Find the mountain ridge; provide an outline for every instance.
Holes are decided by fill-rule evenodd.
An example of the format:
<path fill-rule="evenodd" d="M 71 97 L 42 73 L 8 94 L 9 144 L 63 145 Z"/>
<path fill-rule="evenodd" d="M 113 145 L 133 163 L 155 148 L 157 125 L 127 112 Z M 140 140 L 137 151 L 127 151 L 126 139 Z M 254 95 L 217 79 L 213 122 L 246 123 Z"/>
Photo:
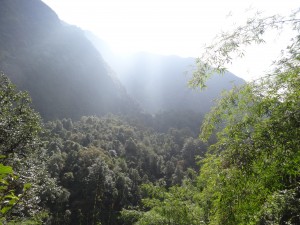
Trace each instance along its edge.
<path fill-rule="evenodd" d="M 126 90 L 118 80 L 111 69 L 104 61 L 99 53 L 85 36 L 82 30 L 77 27 L 66 24 L 60 21 L 55 12 L 39 0 L 31 0 L 27 1 L 17 0 L 2 0 L 2 6 L 0 10 L 0 23 L 1 27 L 0 42 L 0 68 L 20 89 L 28 91 L 32 98 L 34 107 L 40 112 L 45 120 L 68 117 L 77 119 L 84 115 L 100 115 L 108 113 L 129 113 L 133 111 L 138 111 L 138 107 L 134 101 L 127 95 Z"/>
<path fill-rule="evenodd" d="M 138 102 L 145 111 L 152 114 L 162 111 L 182 110 L 193 111 L 201 113 L 207 113 L 214 104 L 214 99 L 218 98 L 223 90 L 229 90 L 235 85 L 240 85 L 246 82 L 242 79 L 228 71 L 222 76 L 215 74 L 208 82 L 206 90 L 201 91 L 196 91 L 188 87 L 188 82 L 194 69 L 195 62 L 195 58 L 191 57 L 182 57 L 174 55 L 165 56 L 153 53 L 141 52 L 136 53 L 123 57 L 113 53 L 113 52 L 105 42 L 90 32 L 85 32 L 87 37 L 102 54 L 102 56 L 116 72 L 119 78 L 131 96 L 138 101 Z"/>

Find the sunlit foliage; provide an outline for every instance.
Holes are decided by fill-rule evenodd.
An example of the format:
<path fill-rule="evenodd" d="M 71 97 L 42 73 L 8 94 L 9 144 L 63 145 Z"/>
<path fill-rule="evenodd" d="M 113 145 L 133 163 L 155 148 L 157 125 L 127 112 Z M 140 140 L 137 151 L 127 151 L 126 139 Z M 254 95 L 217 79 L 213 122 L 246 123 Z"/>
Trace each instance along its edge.
<path fill-rule="evenodd" d="M 207 224 L 211 225 L 258 224 L 262 225 L 273 224 L 283 225 L 288 224 L 300 224 L 300 172 L 299 168 L 300 162 L 300 70 L 299 63 L 300 37 L 296 36 L 292 45 L 288 47 L 285 55 L 277 63 L 277 67 L 273 72 L 260 79 L 225 93 L 205 119 L 201 129 L 200 139 L 207 141 L 212 137 L 217 141 L 209 147 L 209 151 L 200 162 L 200 172 L 195 185 L 180 195 L 185 186 L 158 191 L 162 195 L 151 195 L 156 188 L 162 188 L 162 185 L 149 188 L 147 192 L 151 197 L 144 200 L 144 213 L 136 218 L 136 224 L 193 224 L 188 217 L 181 216 L 186 220 L 180 221 L 176 215 L 186 208 L 192 207 L 188 211 L 195 212 L 199 221 L 195 224 Z M 230 54 L 236 51 L 240 51 L 239 44 L 247 45 L 253 42 L 263 42 L 260 35 L 268 28 L 281 29 L 287 23 L 291 22 L 295 30 L 299 31 L 299 21 L 293 13 L 290 21 L 277 16 L 264 19 L 255 18 L 249 21 L 245 27 L 239 28 L 230 37 L 231 41 L 243 37 L 248 37 L 230 48 L 221 41 L 220 46 L 213 45 L 212 49 L 216 50 L 217 55 L 213 55 L 213 59 L 220 64 L 215 69 L 222 72 L 224 64 L 227 60 L 231 61 Z M 207 76 L 201 77 L 200 72 L 192 82 L 195 85 L 202 87 Z M 177 201 L 187 204 L 176 209 Z M 172 214 L 167 213 L 172 201 Z M 175 188 L 177 197 L 173 198 Z"/>

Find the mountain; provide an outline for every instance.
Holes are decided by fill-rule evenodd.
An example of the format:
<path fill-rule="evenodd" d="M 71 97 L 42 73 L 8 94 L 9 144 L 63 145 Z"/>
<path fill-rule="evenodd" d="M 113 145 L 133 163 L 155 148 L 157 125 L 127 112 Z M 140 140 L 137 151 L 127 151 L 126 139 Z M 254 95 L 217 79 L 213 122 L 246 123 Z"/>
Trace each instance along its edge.
<path fill-rule="evenodd" d="M 214 76 L 209 82 L 207 91 L 201 92 L 194 91 L 187 87 L 187 83 L 190 72 L 185 75 L 185 71 L 190 71 L 195 59 L 175 56 L 163 56 L 146 53 L 139 53 L 124 57 L 117 56 L 109 49 L 108 45 L 92 34 L 83 31 L 77 27 L 69 25 L 61 21 L 53 10 L 39 0 L 0 0 L 1 5 L 0 12 L 0 69 L 16 84 L 19 89 L 28 91 L 32 98 L 35 109 L 41 113 L 42 117 L 46 120 L 68 117 L 77 119 L 84 115 L 100 115 L 108 113 L 116 113 L 129 114 L 140 110 L 135 101 L 143 108 L 145 112 L 153 114 L 163 111 L 191 111 L 204 113 L 208 112 L 213 103 L 213 99 L 219 96 L 222 90 L 231 88 L 233 84 L 242 84 L 243 80 L 230 73 L 223 76 Z"/>
<path fill-rule="evenodd" d="M 100 54 L 86 37 L 83 31 L 76 27 L 66 24 L 60 20 L 53 10 L 52 10 L 40 0 L 0 0 L 0 70 L 4 72 L 20 89 L 28 91 L 32 98 L 34 107 L 40 112 L 43 118 L 47 120 L 51 119 L 69 117 L 76 119 L 84 115 L 99 115 L 111 112 L 114 113 L 128 113 L 138 110 L 137 106 L 127 93 L 125 89 L 121 84 L 110 67 L 106 64 Z"/>
<path fill-rule="evenodd" d="M 246 82 L 228 71 L 224 76 L 214 75 L 207 83 L 208 88 L 204 91 L 191 90 L 187 84 L 192 72 L 195 62 L 195 58 L 185 58 L 173 55 L 169 56 L 165 56 L 142 52 L 123 57 L 114 54 L 103 40 L 97 38 L 89 32 L 86 32 L 86 35 L 102 55 L 105 60 L 113 67 L 122 83 L 126 88 L 128 92 L 141 106 L 145 111 L 153 114 L 162 111 L 191 111 L 203 113 L 207 113 L 214 103 L 214 99 L 218 98 L 223 90 L 229 90 L 235 85 L 240 85 Z"/>

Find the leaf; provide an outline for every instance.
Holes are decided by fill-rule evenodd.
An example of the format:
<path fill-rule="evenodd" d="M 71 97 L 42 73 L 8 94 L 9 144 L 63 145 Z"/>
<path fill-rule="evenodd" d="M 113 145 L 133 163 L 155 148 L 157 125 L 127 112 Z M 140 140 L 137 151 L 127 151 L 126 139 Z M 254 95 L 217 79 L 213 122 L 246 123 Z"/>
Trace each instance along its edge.
<path fill-rule="evenodd" d="M 4 166 L 4 165 L 0 163 L 0 175 L 3 174 L 12 174 L 13 172 L 12 167 L 8 166 Z"/>
<path fill-rule="evenodd" d="M 31 189 L 32 184 L 28 183 L 25 183 L 23 187 L 24 192 L 25 191 L 29 189 L 30 187 Z"/>
<path fill-rule="evenodd" d="M 6 206 L 1 209 L 1 213 L 4 214 L 12 208 L 12 206 Z"/>
<path fill-rule="evenodd" d="M 15 195 L 13 194 L 15 193 L 10 193 L 12 194 L 9 194 L 5 196 L 4 195 L 5 199 L 18 200 L 19 198 Z"/>

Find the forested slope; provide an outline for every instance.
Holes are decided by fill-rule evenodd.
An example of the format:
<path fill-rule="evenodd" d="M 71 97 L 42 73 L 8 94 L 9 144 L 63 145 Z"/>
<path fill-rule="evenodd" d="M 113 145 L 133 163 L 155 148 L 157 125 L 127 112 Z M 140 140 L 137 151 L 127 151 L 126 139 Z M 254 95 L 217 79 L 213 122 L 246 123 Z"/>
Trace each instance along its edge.
<path fill-rule="evenodd" d="M 100 220 L 102 224 L 123 224 L 120 214 L 122 208 L 138 207 L 143 196 L 139 185 L 147 183 L 154 183 L 163 185 L 167 187 L 180 184 L 184 178 L 196 173 L 197 167 L 195 157 L 204 155 L 206 151 L 206 146 L 194 137 L 192 131 L 187 128 L 183 129 L 170 128 L 167 133 L 159 133 L 140 124 L 124 118 L 111 115 L 103 118 L 95 117 L 83 117 L 77 123 L 67 118 L 61 121 L 49 122 L 46 126 L 48 133 L 45 137 L 48 143 L 47 147 L 49 156 L 48 165 L 49 171 L 70 194 L 69 199 L 62 204 L 53 206 L 54 214 L 54 224 L 62 224 L 65 219 L 66 210 L 72 212 L 69 216 L 70 224 L 93 224 Z"/>
<path fill-rule="evenodd" d="M 28 90 L 33 100 L 33 105 L 45 119 L 61 118 L 69 117 L 77 119 L 84 115 L 101 115 L 109 112 L 120 113 L 126 113 L 137 111 L 137 107 L 128 95 L 110 68 L 103 60 L 100 54 L 86 38 L 84 34 L 79 28 L 63 23 L 51 9 L 39 0 L 30 0 L 26 1 L 18 0 L 2 0 L 0 10 L 0 69 L 8 75 L 13 82 L 22 90 Z"/>
<path fill-rule="evenodd" d="M 259 79 L 234 88 L 223 94 L 208 114 L 204 115 L 179 103 L 181 110 L 162 111 L 154 115 L 140 111 L 129 97 L 105 64 L 97 51 L 78 28 L 63 24 L 51 10 L 40 1 L 2 0 L 0 10 L 0 66 L 18 86 L 16 87 L 5 74 L 0 73 L 0 224 L 14 224 L 143 225 L 201 225 L 271 225 L 300 225 L 300 78 L 300 36 L 296 35 L 272 71 Z M 263 44 L 262 36 L 267 29 L 282 29 L 287 24 L 300 34 L 299 10 L 288 17 L 277 16 L 262 18 L 257 15 L 232 33 L 222 33 L 197 63 L 197 69 L 192 78 L 192 86 L 202 89 L 209 77 L 226 70 L 224 63 L 232 60 L 231 53 L 244 52 L 240 48 L 254 42 Z M 141 67 L 135 75 L 142 86 L 146 84 L 137 78 L 149 64 L 142 56 L 139 62 Z M 172 67 L 173 58 L 166 67 Z M 157 82 L 164 78 L 153 77 Z M 210 62 L 214 62 L 217 67 L 211 67 Z M 202 127 L 198 139 L 198 127 Z M 20 90 L 27 89 L 29 93 Z"/>

